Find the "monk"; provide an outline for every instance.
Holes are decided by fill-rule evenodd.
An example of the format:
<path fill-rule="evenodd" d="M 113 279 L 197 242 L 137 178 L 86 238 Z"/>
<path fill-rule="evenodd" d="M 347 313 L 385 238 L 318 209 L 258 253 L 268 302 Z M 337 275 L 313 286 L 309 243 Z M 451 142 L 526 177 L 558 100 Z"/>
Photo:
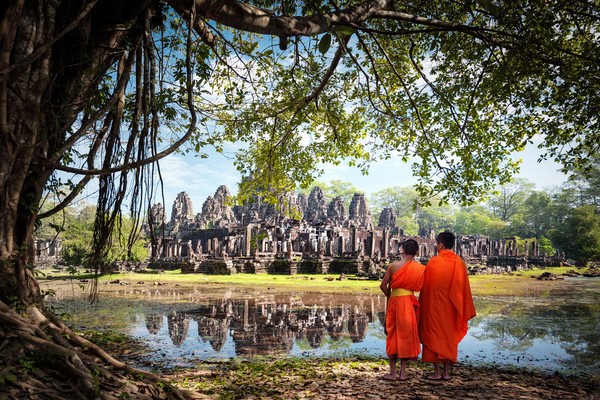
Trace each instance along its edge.
<path fill-rule="evenodd" d="M 457 362 L 458 345 L 467 333 L 468 326 L 467 322 L 476 315 L 465 263 L 453 250 L 455 243 L 455 236 L 450 232 L 441 232 L 436 239 L 438 255 L 431 258 L 426 265 L 423 286 L 419 296 L 419 300 L 421 307 L 421 314 L 419 324 L 419 335 L 423 348 L 422 361 L 434 363 L 434 373 L 427 378 L 437 380 L 442 379 L 447 380 L 451 379 L 450 366 Z M 439 368 L 443 364 L 443 373 Z"/>
<path fill-rule="evenodd" d="M 386 324 L 386 353 L 389 358 L 390 366 L 390 372 L 382 377 L 386 380 L 407 380 L 406 367 L 409 360 L 415 360 L 420 352 L 420 343 L 418 335 L 418 300 L 413 292 L 421 290 L 425 266 L 413 259 L 419 249 L 419 244 L 414 240 L 410 239 L 402 243 L 400 253 L 403 257 L 401 261 L 390 264 L 379 287 L 387 297 Z M 396 362 L 398 358 L 401 362 L 400 372 L 398 376 Z"/>

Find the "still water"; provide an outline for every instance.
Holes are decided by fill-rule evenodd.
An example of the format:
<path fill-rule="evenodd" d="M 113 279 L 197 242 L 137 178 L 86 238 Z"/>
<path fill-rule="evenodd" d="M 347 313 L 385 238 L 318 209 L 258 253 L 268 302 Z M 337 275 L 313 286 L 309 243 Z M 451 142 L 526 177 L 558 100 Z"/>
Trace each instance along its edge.
<path fill-rule="evenodd" d="M 385 302 L 383 295 L 323 295 L 306 293 L 278 295 L 261 292 L 240 292 L 226 289 L 205 294 L 201 290 L 147 289 L 123 289 L 118 298 L 102 296 L 99 304 L 89 305 L 83 299 L 65 295 L 52 301 L 51 305 L 59 311 L 68 312 L 71 317 L 70 324 L 79 329 L 113 329 L 145 342 L 151 348 L 151 361 L 166 367 L 190 365 L 194 360 L 201 360 L 271 356 L 333 357 L 365 354 L 385 357 L 385 336 L 383 329 Z M 470 330 L 459 346 L 459 363 L 510 366 L 535 369 L 572 375 L 600 375 L 600 280 L 593 278 L 566 278 L 560 289 L 544 296 L 475 298 L 477 317 L 470 321 Z M 137 300 L 130 300 L 128 296 L 134 295 Z"/>

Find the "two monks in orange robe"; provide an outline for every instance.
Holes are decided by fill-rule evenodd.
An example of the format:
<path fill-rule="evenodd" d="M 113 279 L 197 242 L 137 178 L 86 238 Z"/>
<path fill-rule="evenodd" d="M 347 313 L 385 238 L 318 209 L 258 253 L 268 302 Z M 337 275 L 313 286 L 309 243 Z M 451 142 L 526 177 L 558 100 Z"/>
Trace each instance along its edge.
<path fill-rule="evenodd" d="M 386 328 L 388 335 L 386 342 L 386 352 L 390 360 L 390 373 L 384 375 L 384 379 L 406 379 L 405 368 L 407 361 L 415 358 L 420 352 L 420 342 L 423 346 L 422 361 L 434 363 L 434 373 L 427 378 L 450 380 L 450 365 L 457 362 L 458 343 L 465 337 L 468 327 L 467 322 L 476 315 L 468 279 L 467 269 L 463 260 L 452 250 L 455 244 L 455 236 L 450 232 L 441 232 L 436 239 L 438 255 L 431 258 L 425 267 L 413 260 L 414 255 L 418 252 L 418 243 L 411 257 L 405 247 L 410 240 L 403 243 L 402 248 L 405 254 L 401 263 L 392 263 L 388 268 L 380 286 L 388 298 L 388 308 L 386 316 Z M 419 299 L 407 294 L 394 296 L 394 287 L 403 288 L 396 293 L 405 293 L 409 291 L 420 291 Z M 398 357 L 401 361 L 401 371 L 397 377 L 395 364 Z M 413 312 L 406 305 L 408 299 L 411 303 Z M 385 291 L 383 286 L 388 286 L 392 290 Z M 395 300 L 394 297 L 404 297 L 404 300 Z M 397 303 L 404 304 L 398 309 Z"/>

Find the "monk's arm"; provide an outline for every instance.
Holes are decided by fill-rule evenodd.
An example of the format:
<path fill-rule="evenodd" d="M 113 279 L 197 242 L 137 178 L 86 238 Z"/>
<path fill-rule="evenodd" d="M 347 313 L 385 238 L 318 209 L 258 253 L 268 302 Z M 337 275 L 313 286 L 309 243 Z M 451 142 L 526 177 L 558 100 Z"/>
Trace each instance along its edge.
<path fill-rule="evenodd" d="M 380 287 L 381 291 L 385 294 L 386 297 L 389 297 L 390 293 L 390 288 L 391 270 L 391 266 L 389 266 L 381 282 Z"/>

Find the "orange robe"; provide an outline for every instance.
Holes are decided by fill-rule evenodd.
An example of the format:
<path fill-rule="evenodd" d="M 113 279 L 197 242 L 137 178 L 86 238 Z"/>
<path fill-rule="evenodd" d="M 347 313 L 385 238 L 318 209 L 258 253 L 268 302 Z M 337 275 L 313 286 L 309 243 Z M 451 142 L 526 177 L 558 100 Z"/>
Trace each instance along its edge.
<path fill-rule="evenodd" d="M 409 294 L 405 294 L 396 296 L 392 294 L 388 299 L 388 303 L 386 317 L 386 329 L 387 333 L 386 346 L 386 353 L 389 357 L 394 356 L 397 358 L 416 358 L 420 352 L 420 343 L 418 333 L 418 301 L 415 295 L 409 292 L 421 290 L 425 266 L 414 260 L 409 262 L 394 273 L 390 281 L 390 286 L 392 290 L 401 288 L 407 290 Z"/>
<path fill-rule="evenodd" d="M 439 251 L 439 255 L 431 258 L 426 266 L 423 285 L 419 298 L 421 313 L 419 324 L 419 334 L 423 348 L 422 360 L 428 362 L 447 362 L 456 363 L 457 359 L 458 343 L 465 337 L 468 327 L 467 322 L 476 315 L 471 292 L 466 265 L 462 259 L 451 250 L 445 249 Z"/>

